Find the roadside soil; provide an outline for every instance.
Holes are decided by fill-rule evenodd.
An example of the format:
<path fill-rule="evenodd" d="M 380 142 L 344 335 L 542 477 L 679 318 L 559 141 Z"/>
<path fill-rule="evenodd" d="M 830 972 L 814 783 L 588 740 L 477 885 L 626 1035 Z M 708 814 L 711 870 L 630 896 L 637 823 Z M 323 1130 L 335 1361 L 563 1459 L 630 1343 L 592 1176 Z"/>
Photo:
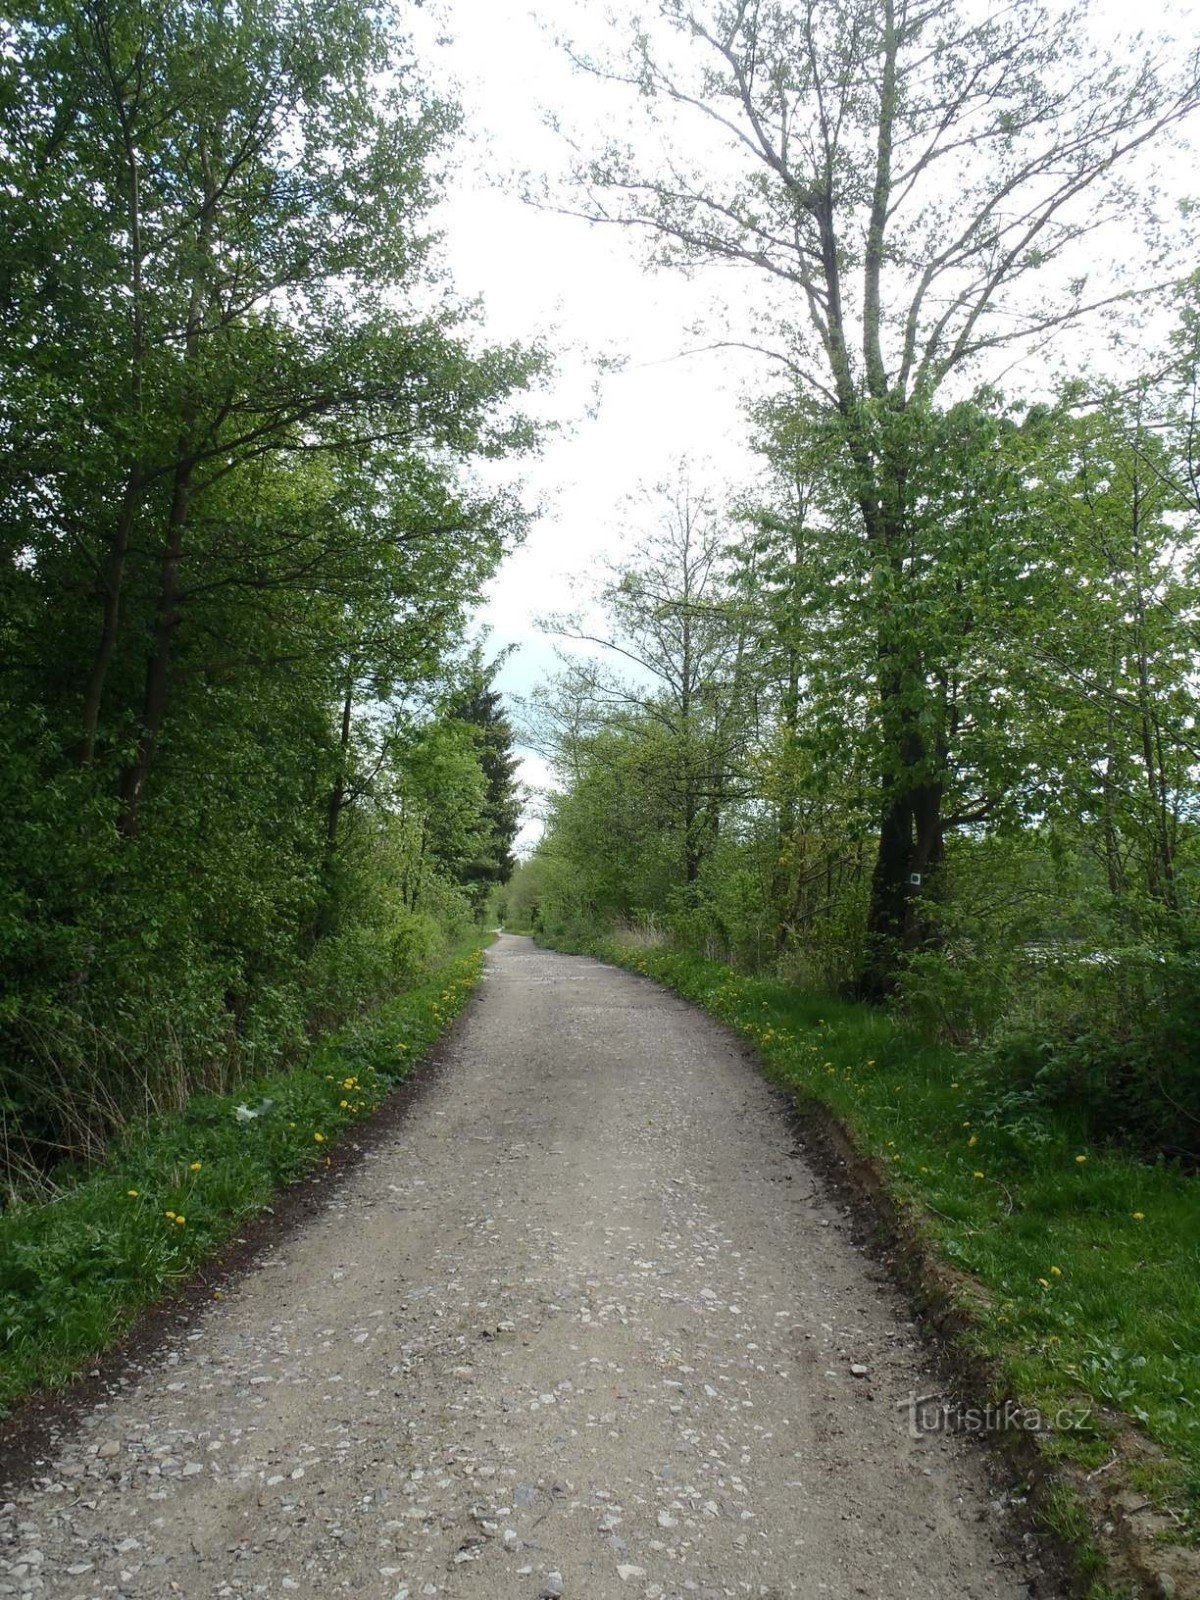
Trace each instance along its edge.
<path fill-rule="evenodd" d="M 1057 1594 L 979 1448 L 944 1432 L 910 1436 L 909 1400 L 940 1389 L 918 1328 L 878 1265 L 855 1246 L 849 1214 L 802 1153 L 788 1112 L 731 1035 L 679 1000 L 634 975 L 503 935 L 489 952 L 485 982 L 426 1087 L 345 1177 L 207 1303 L 192 1302 L 122 1390 L 111 1385 L 56 1435 L 53 1451 L 0 1490 L 0 1594 L 61 1597 L 360 1595 L 365 1600 L 685 1599 L 743 1596 L 953 1600 Z"/>

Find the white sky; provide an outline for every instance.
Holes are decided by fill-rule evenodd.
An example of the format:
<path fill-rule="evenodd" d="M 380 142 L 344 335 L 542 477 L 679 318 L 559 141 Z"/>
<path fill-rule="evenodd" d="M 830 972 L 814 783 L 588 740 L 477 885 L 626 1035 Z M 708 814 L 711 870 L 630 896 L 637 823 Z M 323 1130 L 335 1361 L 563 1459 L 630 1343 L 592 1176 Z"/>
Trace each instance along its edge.
<path fill-rule="evenodd" d="M 543 508 L 524 545 L 508 559 L 491 585 L 478 621 L 491 629 L 491 647 L 518 646 L 498 680 L 508 694 L 523 695 L 554 668 L 554 643 L 536 628 L 536 616 L 572 606 L 572 583 L 585 585 L 616 548 L 623 521 L 622 503 L 642 484 L 668 479 L 681 455 L 691 457 L 693 480 L 724 492 L 746 482 L 757 466 L 746 446 L 740 396 L 763 367 L 752 357 L 727 351 L 683 354 L 724 335 L 728 323 L 713 303 L 733 305 L 732 317 L 749 311 L 752 291 L 724 268 L 689 281 L 677 273 L 646 274 L 638 264 L 639 241 L 623 230 L 534 209 L 519 198 L 516 174 L 552 170 L 564 160 L 563 144 L 542 122 L 545 108 L 603 127 L 616 109 L 610 90 L 579 78 L 536 17 L 530 0 L 438 0 L 408 15 L 428 76 L 462 104 L 466 131 L 437 222 L 445 236 L 445 258 L 460 293 L 484 298 L 486 334 L 500 340 L 545 337 L 556 357 L 557 374 L 543 412 L 562 426 L 537 460 L 521 466 L 528 502 Z M 578 9 L 570 0 L 540 0 L 540 15 L 604 22 L 600 5 Z M 1192 10 L 1164 0 L 1143 0 L 1137 20 L 1152 31 L 1168 17 Z M 549 777 L 540 759 L 525 751 L 524 781 L 537 788 Z M 623 357 L 625 368 L 597 379 L 596 355 Z M 1101 14 L 1128 23 L 1125 0 L 1105 0 Z M 531 817 L 521 835 L 527 848 L 541 831 Z M 696 321 L 705 321 L 709 334 L 696 338 Z"/>
<path fill-rule="evenodd" d="M 746 445 L 738 395 L 754 359 L 727 352 L 681 355 L 701 343 L 690 330 L 722 285 L 642 272 L 635 242 L 622 231 L 535 209 L 518 197 L 517 172 L 545 170 L 563 159 L 563 146 L 542 124 L 542 107 L 577 108 L 583 86 L 524 0 L 443 0 L 436 13 L 450 39 L 426 59 L 436 83 L 450 82 L 466 114 L 462 158 L 436 221 L 445 234 L 445 256 L 460 294 L 484 297 L 487 334 L 501 340 L 545 335 L 556 357 L 557 376 L 541 409 L 562 426 L 537 460 L 522 464 L 519 475 L 528 486 L 527 502 L 543 508 L 526 541 L 495 577 L 478 621 L 491 629 L 489 647 L 518 646 L 498 680 L 508 694 L 523 695 L 554 669 L 554 642 L 536 629 L 536 616 L 572 606 L 572 582 L 586 582 L 615 548 L 623 521 L 622 503 L 639 485 L 669 478 L 679 457 L 690 456 L 696 478 L 732 487 L 756 469 Z M 524 751 L 523 780 L 537 788 L 548 781 L 544 762 Z M 598 356 L 621 358 L 626 367 L 598 378 Z M 521 842 L 536 840 L 541 827 L 530 821 Z"/>

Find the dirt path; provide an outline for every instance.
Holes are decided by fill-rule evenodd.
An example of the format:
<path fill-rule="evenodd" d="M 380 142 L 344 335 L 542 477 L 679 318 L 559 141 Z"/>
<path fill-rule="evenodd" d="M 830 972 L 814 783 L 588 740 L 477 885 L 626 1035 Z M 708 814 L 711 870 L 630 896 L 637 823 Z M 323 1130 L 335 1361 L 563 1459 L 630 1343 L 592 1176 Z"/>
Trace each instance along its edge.
<path fill-rule="evenodd" d="M 1005 1548 L 1006 1514 L 971 1447 L 943 1436 L 912 1441 L 899 1401 L 931 1384 L 902 1306 L 850 1242 L 847 1222 L 796 1150 L 783 1110 L 730 1037 L 688 1006 L 634 976 L 503 936 L 490 954 L 484 990 L 459 1029 L 446 1066 L 391 1140 L 372 1151 L 327 1206 L 169 1343 L 128 1390 L 93 1410 L 62 1448 L 51 1477 L 8 1490 L 0 1593 L 81 1596 L 357 1595 L 364 1600 L 657 1597 L 963 1597 L 1028 1595 L 1034 1569 Z"/>

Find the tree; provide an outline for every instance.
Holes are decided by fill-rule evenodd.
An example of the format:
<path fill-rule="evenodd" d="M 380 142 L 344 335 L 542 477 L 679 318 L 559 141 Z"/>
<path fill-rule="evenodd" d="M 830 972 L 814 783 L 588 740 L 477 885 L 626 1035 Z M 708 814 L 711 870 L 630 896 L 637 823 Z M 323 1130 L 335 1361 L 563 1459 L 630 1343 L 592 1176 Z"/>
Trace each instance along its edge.
<path fill-rule="evenodd" d="M 1031 567 L 1034 613 L 1011 657 L 1011 690 L 1025 702 L 1023 718 L 1034 781 L 1032 804 L 1083 833 L 1115 904 L 1152 903 L 1177 926 L 1184 907 L 1177 862 L 1197 756 L 1194 679 L 1197 610 L 1192 580 L 1197 526 L 1183 490 L 1184 470 L 1171 437 L 1157 427 L 1146 386 L 1135 386 L 1129 395 L 1105 395 L 1080 409 L 1078 393 L 1068 392 L 1058 408 L 1034 408 L 1023 430 L 1029 441 L 1044 545 Z"/>
<path fill-rule="evenodd" d="M 790 876 L 793 894 L 824 877 L 826 904 L 832 880 L 861 873 L 880 750 L 888 743 L 887 703 L 877 694 L 878 634 L 863 623 L 886 616 L 897 637 L 919 641 L 925 677 L 908 689 L 915 726 L 929 753 L 918 819 L 937 822 L 923 830 L 929 853 L 914 855 L 908 929 L 912 949 L 938 938 L 941 870 L 948 842 L 956 833 L 1004 825 L 1020 813 L 1029 755 L 1011 694 L 1011 640 L 1031 628 L 1032 572 L 1054 567 L 1023 476 L 1031 469 L 1017 421 L 996 395 L 987 404 L 961 403 L 920 419 L 924 447 L 914 454 L 908 479 L 911 555 L 901 574 L 880 565 L 863 530 L 845 457 L 828 445 L 838 425 L 815 409 L 803 414 L 789 401 L 758 407 L 759 443 L 773 471 L 759 497 L 746 504 L 753 533 L 742 553 L 742 585 L 759 597 L 756 657 L 768 674 L 786 672 L 768 699 L 781 724 L 771 772 L 771 792 L 781 803 L 779 893 Z M 803 828 L 803 845 L 788 842 L 791 810 L 821 826 Z M 833 826 L 827 802 L 835 795 L 838 820 Z"/>
<path fill-rule="evenodd" d="M 494 687 L 494 677 L 506 658 L 505 654 L 486 664 L 479 646 L 468 657 L 462 686 L 451 698 L 447 712 L 472 731 L 486 784 L 483 828 L 477 857 L 464 870 L 477 907 L 480 911 L 491 887 L 508 882 L 517 862 L 512 850 L 519 831 L 524 794 L 516 776 L 520 765 L 514 746 L 514 733 L 503 703 L 502 693 Z"/>
<path fill-rule="evenodd" d="M 925 937 L 917 898 L 944 855 L 944 795 L 953 760 L 953 727 L 938 710 L 946 666 L 909 624 L 903 593 L 925 558 L 916 536 L 915 473 L 944 428 L 929 422 L 943 390 L 963 383 L 984 357 L 1013 345 L 1027 348 L 1133 291 L 1115 282 L 1090 285 L 1085 258 L 1101 228 L 1135 214 L 1134 159 L 1194 111 L 1200 93 L 1194 53 L 1177 64 L 1168 47 L 1106 55 L 1085 44 L 1083 6 L 1056 13 L 1030 0 L 983 13 L 960 0 L 661 0 L 622 62 L 576 56 L 583 68 L 634 90 L 653 116 L 665 107 L 702 124 L 707 137 L 675 141 L 663 170 L 646 170 L 636 153 L 611 146 L 578 170 L 588 214 L 649 231 L 664 262 L 734 261 L 762 271 L 784 294 L 776 315 L 787 368 L 799 393 L 835 420 L 862 532 L 880 586 L 863 624 L 872 634 L 878 723 L 879 827 L 860 992 L 878 998 L 893 988 L 901 954 Z"/>
<path fill-rule="evenodd" d="M 515 495 L 482 491 L 471 468 L 533 442 L 518 400 L 543 366 L 539 350 L 487 344 L 438 265 L 426 224 L 455 110 L 427 92 L 391 13 L 338 0 L 204 0 L 182 9 L 154 0 L 29 0 L 0 14 L 0 180 L 7 224 L 0 236 L 0 724 L 0 966 L 0 1135 L 30 1168 L 95 1152 L 114 1127 L 301 1051 L 306 1029 L 333 1025 L 406 981 L 469 917 L 468 872 L 483 856 L 485 780 L 473 731 L 447 715 L 468 610 L 525 521 Z"/>
<path fill-rule="evenodd" d="M 834 912 L 863 874 L 863 843 L 869 826 L 869 663 L 858 619 L 863 580 L 856 533 L 829 444 L 817 417 L 803 415 L 791 401 L 755 407 L 756 442 L 769 467 L 767 477 L 746 494 L 738 510 L 743 535 L 734 549 L 734 591 L 746 617 L 756 718 L 755 760 L 748 784 L 769 818 L 762 840 L 770 861 L 765 894 L 775 952 L 817 958 L 827 981 L 846 982 L 843 943 L 832 926 Z"/>
<path fill-rule="evenodd" d="M 595 635 L 579 617 L 548 618 L 546 626 L 565 637 L 600 646 L 621 668 L 599 664 L 583 670 L 595 715 L 609 728 L 655 725 L 669 773 L 683 882 L 693 886 L 718 834 L 722 809 L 733 785 L 736 756 L 744 731 L 745 636 L 736 610 L 729 605 L 724 537 L 709 497 L 692 489 L 685 467 L 673 487 L 660 486 L 643 499 L 654 509 L 654 531 L 640 541 L 636 559 L 615 568 L 600 594 L 610 632 Z"/>
<path fill-rule="evenodd" d="M 122 644 L 137 662 L 108 721 L 111 746 L 133 742 L 117 776 L 122 832 L 136 834 L 147 777 L 168 715 L 176 647 L 203 504 L 230 476 L 268 455 L 398 453 L 497 451 L 516 441 L 520 425 L 498 418 L 498 401 L 529 378 L 536 362 L 516 351 L 469 352 L 458 308 L 429 301 L 428 241 L 418 229 L 432 198 L 430 156 L 455 123 L 452 110 L 420 91 L 402 41 L 383 16 L 330 0 L 295 5 L 204 5 L 183 13 L 147 0 L 90 0 L 81 8 L 39 4 L 11 23 L 7 138 L 13 182 L 32 195 L 49 164 L 75 174 L 69 203 L 30 208 L 12 245 L 8 279 L 19 288 L 8 353 L 27 403 L 13 415 L 7 464 L 37 521 L 24 520 L 42 581 L 67 588 L 90 658 L 78 664 L 82 763 L 95 759 L 109 681 Z M 61 370 L 46 363 L 67 332 L 69 359 Z M 123 616 L 129 582 L 140 584 L 135 615 Z M 31 445 L 42 466 L 30 480 Z M 79 240 L 63 231 L 65 211 Z"/>
<path fill-rule="evenodd" d="M 340 558 L 323 569 L 323 585 L 337 621 L 332 633 L 337 690 L 337 750 L 326 807 L 324 875 L 327 890 L 317 922 L 318 935 L 331 932 L 337 921 L 339 832 L 346 814 L 357 806 L 374 804 L 402 764 L 414 720 L 427 710 L 428 697 L 443 693 L 448 664 L 466 627 L 466 611 L 525 519 L 508 497 L 484 497 L 463 492 L 444 470 L 419 460 L 377 465 L 374 472 L 357 476 L 342 508 L 343 528 L 326 512 L 322 533 L 323 553 L 336 551 Z M 310 587 L 318 573 L 306 567 Z"/>

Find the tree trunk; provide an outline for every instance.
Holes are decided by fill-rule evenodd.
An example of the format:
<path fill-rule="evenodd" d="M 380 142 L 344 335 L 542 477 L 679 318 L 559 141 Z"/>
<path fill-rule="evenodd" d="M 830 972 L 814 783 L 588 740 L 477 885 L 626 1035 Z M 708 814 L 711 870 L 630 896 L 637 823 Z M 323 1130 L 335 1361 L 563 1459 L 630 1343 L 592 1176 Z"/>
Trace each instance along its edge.
<path fill-rule="evenodd" d="M 798 653 L 790 647 L 787 651 L 787 684 L 782 699 L 782 721 L 787 761 L 784 792 L 781 798 L 776 834 L 776 860 L 773 867 L 770 902 L 775 908 L 774 946 L 777 956 L 784 953 L 797 921 L 799 880 L 798 865 L 794 858 L 797 819 L 795 790 L 791 764 L 796 742 L 799 712 L 800 665 Z"/>
<path fill-rule="evenodd" d="M 1172 911 L 1178 911 L 1178 894 L 1175 879 L 1170 790 L 1163 758 L 1160 724 L 1151 675 L 1147 639 L 1147 623 L 1142 525 L 1144 510 L 1141 476 L 1135 473 L 1131 508 L 1133 569 L 1133 632 L 1137 663 L 1139 719 L 1142 753 L 1152 826 L 1152 842 L 1148 857 L 1148 885 L 1150 892 Z"/>
<path fill-rule="evenodd" d="M 115 651 L 120 617 L 120 599 L 132 536 L 147 472 L 139 458 L 129 469 L 104 577 L 101 634 L 85 688 L 79 758 L 81 765 L 91 765 L 94 757 L 105 683 Z M 121 128 L 123 157 L 126 165 L 132 311 L 132 344 L 130 374 L 131 411 L 139 429 L 134 451 L 139 454 L 145 446 L 141 434 L 144 404 L 144 377 L 147 340 L 145 318 L 140 166 L 136 132 L 137 104 L 129 105 L 113 64 L 107 34 L 101 33 L 99 42 Z M 139 89 L 142 61 L 139 55 L 137 66 Z"/>
<path fill-rule="evenodd" d="M 346 805 L 349 746 L 352 724 L 354 682 L 353 663 L 349 668 L 341 715 L 337 771 L 327 804 L 324 846 L 322 865 L 322 896 L 316 920 L 315 937 L 317 941 L 336 932 L 335 875 L 337 838 L 341 815 Z"/>
<path fill-rule="evenodd" d="M 878 1004 L 895 991 L 902 957 L 935 942 L 938 935 L 920 906 L 935 896 L 944 855 L 941 784 L 929 783 L 902 792 L 895 788 L 885 803 L 881 820 L 879 845 L 873 872 L 867 920 L 866 956 L 857 988 L 858 997 Z"/>
<path fill-rule="evenodd" d="M 105 574 L 101 632 L 85 689 L 79 759 L 81 765 L 90 765 L 94 759 L 104 688 L 115 650 L 118 634 L 122 584 L 143 484 L 143 470 L 136 465 L 128 476 Z"/>
<path fill-rule="evenodd" d="M 123 773 L 120 788 L 119 831 L 127 838 L 135 837 L 139 829 L 141 799 L 169 702 L 175 635 L 179 620 L 179 582 L 184 533 L 190 501 L 194 466 L 183 441 L 174 476 L 166 544 L 162 559 L 152 647 L 147 666 L 141 728 L 133 760 Z"/>
<path fill-rule="evenodd" d="M 927 945 L 937 936 L 919 907 L 936 893 L 936 880 L 944 855 L 944 774 L 948 757 L 945 738 L 938 738 L 931 763 L 927 741 L 918 724 L 915 687 L 925 681 L 921 662 L 913 657 L 909 644 L 898 646 L 885 636 L 879 650 L 882 666 L 879 683 L 883 734 L 884 781 L 879 841 L 867 914 L 865 959 L 857 987 L 860 997 L 878 1004 L 894 992 L 904 955 Z"/>
<path fill-rule="evenodd" d="M 1102 796 L 1103 837 L 1107 880 L 1110 893 L 1115 897 L 1124 893 L 1124 879 L 1116 815 L 1116 797 L 1117 735 L 1115 697 L 1118 691 L 1119 669 L 1119 655 L 1118 642 L 1115 635 L 1110 643 L 1108 694 L 1106 717 L 1106 749 Z"/>
<path fill-rule="evenodd" d="M 698 879 L 701 860 L 701 853 L 698 835 L 699 827 L 698 813 L 689 749 L 686 753 L 687 769 L 685 773 L 684 810 L 684 883 L 690 887 Z"/>
<path fill-rule="evenodd" d="M 194 369 L 199 358 L 204 309 L 209 290 L 210 245 L 217 194 L 206 146 L 202 138 L 199 152 L 204 176 L 204 202 L 198 220 L 197 250 L 198 262 L 190 286 L 182 378 L 184 383 L 179 432 L 166 537 L 162 558 L 153 641 L 147 669 L 141 729 L 134 758 L 121 777 L 118 828 L 125 837 L 133 838 L 139 829 L 141 800 L 169 700 L 175 635 L 179 620 L 180 569 L 196 464 L 194 452 L 199 400 L 192 387 Z"/>

